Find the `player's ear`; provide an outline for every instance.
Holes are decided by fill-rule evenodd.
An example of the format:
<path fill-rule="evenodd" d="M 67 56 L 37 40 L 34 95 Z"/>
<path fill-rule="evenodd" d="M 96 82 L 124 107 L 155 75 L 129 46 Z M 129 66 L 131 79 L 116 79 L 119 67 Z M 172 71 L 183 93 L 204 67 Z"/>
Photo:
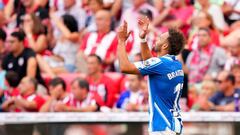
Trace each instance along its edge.
<path fill-rule="evenodd" d="M 168 50 L 169 45 L 167 44 L 163 44 L 162 49 L 164 50 Z"/>

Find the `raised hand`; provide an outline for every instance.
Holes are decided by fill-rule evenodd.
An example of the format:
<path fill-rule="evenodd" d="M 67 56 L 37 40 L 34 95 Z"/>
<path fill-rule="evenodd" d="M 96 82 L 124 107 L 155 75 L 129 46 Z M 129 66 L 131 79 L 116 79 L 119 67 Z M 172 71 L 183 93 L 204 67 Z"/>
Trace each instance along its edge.
<path fill-rule="evenodd" d="M 119 42 L 120 41 L 125 42 L 128 38 L 131 33 L 132 32 L 128 32 L 128 28 L 127 23 L 125 20 L 122 26 L 121 24 L 120 28 L 119 26 L 117 33 Z"/>
<path fill-rule="evenodd" d="M 150 21 L 148 17 L 146 16 L 142 17 L 141 16 L 138 20 L 139 33 L 139 37 L 141 38 L 145 38 L 149 30 L 149 27 L 148 29 Z"/>

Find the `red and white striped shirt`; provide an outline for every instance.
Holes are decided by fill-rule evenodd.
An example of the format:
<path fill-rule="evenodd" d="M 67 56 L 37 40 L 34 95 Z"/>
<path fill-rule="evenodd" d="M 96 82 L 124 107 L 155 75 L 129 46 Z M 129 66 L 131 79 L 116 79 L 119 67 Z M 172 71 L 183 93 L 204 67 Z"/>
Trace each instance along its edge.
<path fill-rule="evenodd" d="M 107 59 L 112 55 L 116 56 L 116 52 L 117 44 L 118 44 L 116 32 L 112 31 L 109 32 L 104 34 L 102 34 L 95 32 L 88 33 L 83 39 L 83 41 L 80 50 L 82 50 L 83 51 L 85 55 L 95 54 L 101 57 L 102 60 L 106 60 Z"/>
<path fill-rule="evenodd" d="M 71 95 L 70 101 L 68 103 L 69 106 L 72 106 L 78 108 L 83 108 L 96 105 L 97 107 L 97 102 L 93 94 L 89 93 L 88 93 L 87 97 L 82 101 L 78 100 L 75 98 L 74 99 L 74 95 Z"/>
<path fill-rule="evenodd" d="M 35 109 L 30 109 L 32 110 L 24 108 L 20 107 L 17 106 L 16 110 L 14 111 L 19 112 L 38 112 L 41 107 L 45 102 L 45 100 L 41 97 L 35 94 L 31 94 L 31 95 L 24 96 L 20 95 L 16 97 L 19 99 L 24 99 L 28 102 L 35 102 L 37 106 L 37 108 Z"/>

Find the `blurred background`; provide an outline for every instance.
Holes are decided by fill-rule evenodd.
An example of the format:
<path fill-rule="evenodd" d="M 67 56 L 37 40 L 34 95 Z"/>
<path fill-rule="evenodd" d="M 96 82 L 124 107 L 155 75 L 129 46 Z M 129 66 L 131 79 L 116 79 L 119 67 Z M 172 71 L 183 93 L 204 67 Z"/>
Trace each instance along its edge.
<path fill-rule="evenodd" d="M 232 135 L 237 134 L 237 121 L 239 111 L 240 77 L 240 0 L 235 0 L 0 0 L 0 113 L 0 119 L 5 120 L 13 118 L 7 113 L 20 114 L 14 117 L 15 123 L 4 121 L 0 127 L 0 135 L 20 134 L 29 135 L 86 135 L 147 134 L 147 118 L 129 126 L 122 122 L 103 125 L 99 123 L 83 124 L 83 125 L 64 123 L 49 124 L 46 120 L 46 124 L 29 124 L 25 125 L 17 122 L 21 117 L 20 115 L 30 111 L 34 115 L 42 113 L 53 112 L 65 112 L 66 116 L 70 112 L 101 112 L 101 113 L 134 112 L 138 118 L 138 112 L 148 112 L 148 98 L 147 77 L 119 73 L 119 65 L 116 55 L 116 50 L 118 42 L 116 32 L 117 27 L 126 19 L 128 26 L 132 33 L 126 43 L 126 48 L 129 58 L 132 62 L 141 61 L 139 32 L 137 22 L 138 18 L 147 15 L 151 22 L 148 35 L 148 43 L 154 56 L 156 54 L 153 48 L 160 34 L 167 32 L 169 28 L 177 28 L 181 29 L 186 39 L 186 44 L 178 59 L 182 62 L 185 75 L 185 81 L 180 102 L 182 111 L 186 113 L 186 117 L 191 114 L 196 117 L 188 118 L 185 124 L 184 134 L 195 135 L 211 134 Z M 215 122 L 207 121 L 207 114 L 201 112 L 210 112 L 209 117 L 219 116 Z M 222 122 L 227 117 L 234 116 L 232 121 Z M 198 117 L 202 120 L 190 120 Z M 33 116 L 36 120 L 39 118 Z"/>

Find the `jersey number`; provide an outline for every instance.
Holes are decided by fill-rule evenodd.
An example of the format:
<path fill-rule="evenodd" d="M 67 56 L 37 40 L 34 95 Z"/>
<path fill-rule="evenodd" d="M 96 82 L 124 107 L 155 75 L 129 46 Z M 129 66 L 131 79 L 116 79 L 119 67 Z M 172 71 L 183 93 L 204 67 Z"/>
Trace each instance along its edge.
<path fill-rule="evenodd" d="M 183 88 L 183 83 L 179 83 L 175 86 L 174 91 L 174 95 L 176 92 L 176 97 L 175 97 L 173 110 L 174 112 L 178 112 L 178 101 L 180 94 L 180 93 Z"/>

